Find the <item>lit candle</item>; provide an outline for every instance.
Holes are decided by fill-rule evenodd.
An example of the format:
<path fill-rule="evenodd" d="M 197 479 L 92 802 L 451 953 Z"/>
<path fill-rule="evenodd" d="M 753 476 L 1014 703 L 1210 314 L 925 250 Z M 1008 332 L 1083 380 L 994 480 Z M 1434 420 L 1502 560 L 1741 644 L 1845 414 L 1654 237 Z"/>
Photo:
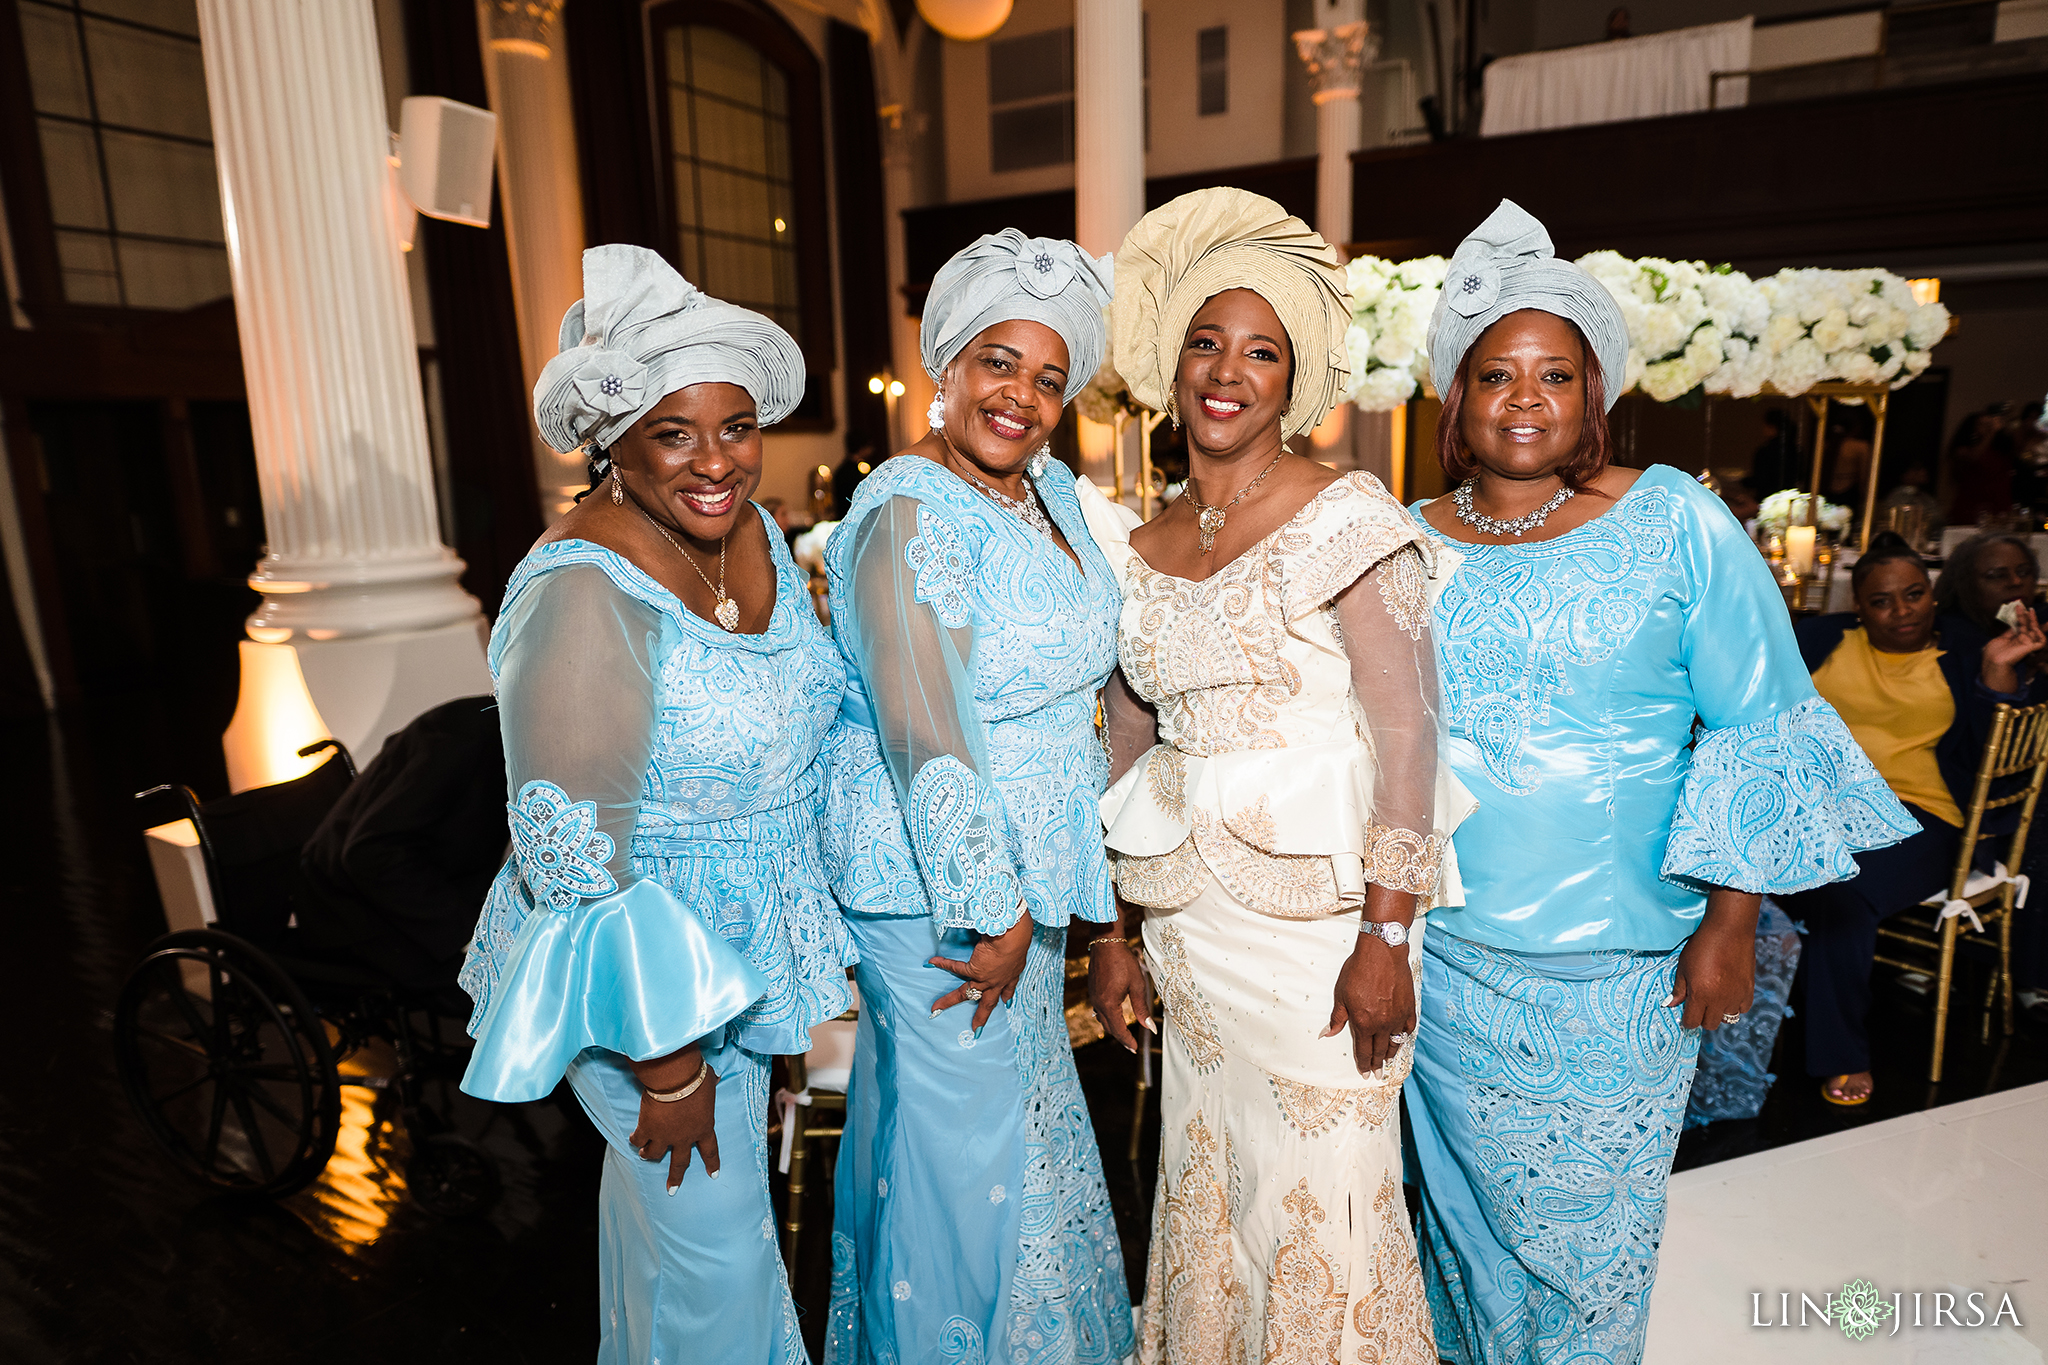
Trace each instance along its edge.
<path fill-rule="evenodd" d="M 1808 576 L 1813 570 L 1816 552 L 1816 530 L 1815 526 L 1793 525 L 1787 527 L 1785 534 L 1785 556 L 1788 567 L 1801 578 Z"/>

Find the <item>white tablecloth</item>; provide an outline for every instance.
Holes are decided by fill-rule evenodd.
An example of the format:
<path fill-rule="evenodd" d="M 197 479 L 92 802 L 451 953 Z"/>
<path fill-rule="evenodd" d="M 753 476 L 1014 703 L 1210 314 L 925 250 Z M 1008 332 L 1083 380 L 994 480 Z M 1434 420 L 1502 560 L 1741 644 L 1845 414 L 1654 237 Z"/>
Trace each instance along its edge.
<path fill-rule="evenodd" d="M 1497 59 L 1486 67 L 1482 135 L 1493 136 L 1568 126 L 1663 116 L 1708 109 L 1713 71 L 1745 71 L 1750 65 L 1753 18 L 1748 18 L 1634 38 Z"/>

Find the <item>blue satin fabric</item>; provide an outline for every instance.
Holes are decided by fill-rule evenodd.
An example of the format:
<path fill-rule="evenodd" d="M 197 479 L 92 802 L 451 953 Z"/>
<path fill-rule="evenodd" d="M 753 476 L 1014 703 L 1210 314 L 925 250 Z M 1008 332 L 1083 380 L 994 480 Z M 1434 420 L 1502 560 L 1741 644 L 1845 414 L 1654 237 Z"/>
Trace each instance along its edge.
<path fill-rule="evenodd" d="M 1680 1028 L 1680 1011 L 1662 1004 L 1671 990 L 1679 951 L 1526 954 L 1503 951 L 1438 931 L 1434 910 L 1422 950 L 1418 1042 L 1405 1094 L 1412 1138 L 1410 1170 L 1422 1188 L 1420 1256 L 1439 1357 L 1457 1365 L 1533 1365 L 1568 1362 L 1640 1363 L 1666 1207 L 1666 1182 L 1682 1128 L 1701 1030 Z"/>
<path fill-rule="evenodd" d="M 812 609 L 807 583 L 770 518 L 761 513 L 777 569 L 775 610 L 761 635 L 730 634 L 699 618 L 630 562 L 588 541 L 557 541 L 534 549 L 513 576 L 490 647 L 505 740 L 515 851 L 487 899 L 460 978 L 478 1006 L 470 1027 L 478 1042 L 462 1088 L 489 1100 L 542 1098 L 564 1074 L 609 1143 L 601 1199 L 601 1360 L 609 1365 L 757 1365 L 805 1360 L 793 1305 L 778 1254 L 768 1190 L 765 1115 L 770 1054 L 807 1049 L 810 1027 L 847 1009 L 853 948 L 825 881 L 819 846 L 820 752 L 846 684 L 838 653 Z M 714 1117 L 725 1170 L 717 1181 L 694 1168 L 674 1197 L 665 1193 L 665 1164 L 642 1162 L 624 1144 L 637 1122 L 640 1094 L 625 1060 L 665 1056 L 696 1041 L 719 1076 Z"/>
<path fill-rule="evenodd" d="M 1135 1349 L 1128 1285 L 1093 1131 L 1072 1058 L 1063 1011 L 1065 929 L 1038 928 L 1012 1003 L 997 1008 L 978 1037 L 970 1029 L 974 1006 L 965 1002 L 933 1018 L 930 1004 L 960 982 L 927 962 L 934 954 L 965 961 L 977 937 L 971 930 L 939 930 L 926 918 L 848 914 L 861 957 L 857 973 L 862 1003 L 846 1123 L 835 1175 L 834 1269 L 825 1365 L 1115 1365 Z"/>
<path fill-rule="evenodd" d="M 580 1050 L 595 1045 L 644 1061 L 730 1027 L 732 1040 L 759 1053 L 803 1052 L 811 1024 L 843 1012 L 851 1001 L 844 974 L 853 952 L 822 872 L 818 823 L 824 767 L 817 760 L 846 684 L 837 651 L 811 609 L 808 586 L 770 520 L 765 521 L 778 572 L 776 607 L 763 634 L 730 634 L 696 617 L 626 559 L 586 541 L 540 545 L 514 572 L 491 644 L 504 719 L 509 783 L 524 836 L 486 899 L 461 980 L 478 1005 L 469 1030 L 478 1040 L 463 1089 L 487 1099 L 511 1101 L 545 1097 Z M 604 889 L 580 900 L 563 886 Z"/>
<path fill-rule="evenodd" d="M 1466 903 L 1432 911 L 1432 924 L 1450 935 L 1528 953 L 1667 949 L 1684 941 L 1702 918 L 1708 884 L 1784 893 L 1853 875 L 1853 851 L 1896 842 L 1914 828 L 1831 708 L 1817 697 L 1798 652 L 1780 592 L 1762 558 L 1720 502 L 1681 471 L 1654 465 L 1604 514 L 1554 540 L 1489 547 L 1450 540 L 1464 560 L 1436 604 L 1435 623 L 1451 766 L 1480 804 L 1454 834 Z"/>
<path fill-rule="evenodd" d="M 641 881 L 616 894 L 585 905 L 575 914 L 543 913 L 527 916 L 481 1024 L 461 1089 L 483 1098 L 512 1103 L 546 1098 L 580 1051 L 594 1047 L 637 1059 L 659 1057 L 726 1024 L 767 990 L 762 973 L 656 881 Z"/>
<path fill-rule="evenodd" d="M 715 1130 L 721 1161 L 720 1175 L 713 1181 L 696 1153 L 675 1195 L 666 1194 L 669 1161 L 646 1162 L 626 1144 L 638 1122 L 640 1090 L 630 1070 L 616 1054 L 594 1049 L 576 1058 L 567 1074 L 575 1095 L 607 1141 L 599 1203 L 600 1365 L 809 1365 L 779 1249 L 769 1191 L 765 1142 L 770 1058 L 728 1045 L 706 1050 L 706 1059 L 718 1075 Z"/>

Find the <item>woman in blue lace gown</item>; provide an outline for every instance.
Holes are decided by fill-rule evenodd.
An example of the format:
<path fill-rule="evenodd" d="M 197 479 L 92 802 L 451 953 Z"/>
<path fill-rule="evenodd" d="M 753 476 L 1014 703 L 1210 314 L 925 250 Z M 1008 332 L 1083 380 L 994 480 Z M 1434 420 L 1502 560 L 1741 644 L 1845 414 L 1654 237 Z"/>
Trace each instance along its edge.
<path fill-rule="evenodd" d="M 1073 244 L 1006 231 L 979 240 L 940 270 L 921 328 L 924 364 L 939 385 L 927 436 L 866 478 L 826 552 L 833 625 L 851 676 L 834 740 L 827 862 L 861 959 L 859 1039 L 836 1178 L 832 1309 L 826 1359 L 836 1365 L 1113 1365 L 1133 1349 L 1129 1291 L 1094 1137 L 1074 1066 L 1062 1009 L 1066 928 L 1071 918 L 1104 923 L 1115 917 L 1097 810 L 1107 764 L 1093 727 L 1096 694 L 1115 663 L 1116 580 L 1086 531 L 1072 478 L 1042 449 L 1067 402 L 1093 375 L 1102 355 L 1110 261 L 1093 262 Z"/>
<path fill-rule="evenodd" d="M 560 351 L 535 388 L 540 431 L 554 448 L 591 451 L 594 493 L 555 524 L 514 572 L 490 645 L 505 744 L 513 853 L 490 892 L 461 979 L 477 1006 L 469 1029 L 478 1041 L 462 1088 L 507 1103 L 545 1097 L 564 1076 L 608 1143 L 600 1197 L 600 1361 L 610 1365 L 796 1365 L 807 1360 L 778 1249 L 768 1188 L 765 1120 L 771 1056 L 805 1051 L 810 1027 L 847 1009 L 851 948 L 824 881 L 819 836 L 823 746 L 844 690 L 844 670 L 774 522 L 748 499 L 761 478 L 761 427 L 785 416 L 802 396 L 803 362 L 792 340 L 764 316 L 704 297 L 650 250 L 608 245 L 584 254 L 585 296 L 564 319 Z"/>
<path fill-rule="evenodd" d="M 1775 580 L 1726 508 L 1688 476 L 1661 465 L 1639 472 L 1608 467 L 1605 413 L 1626 372 L 1627 332 L 1617 304 L 1585 270 L 1555 259 L 1542 225 L 1506 200 L 1452 258 L 1430 337 L 1433 378 L 1445 401 L 1438 452 L 1460 489 L 1414 510 L 1459 567 L 1434 607 L 1450 764 L 1480 805 L 1453 835 L 1466 902 L 1433 912 L 1423 947 L 1421 1025 L 1407 1094 L 1423 1200 L 1421 1257 L 1440 1356 L 1467 1365 L 1641 1359 L 1671 1166 L 1701 1036 L 1750 1008 L 1760 893 L 1786 893 L 1855 876 L 1855 852 L 1897 842 L 1915 827 L 1805 672 Z"/>

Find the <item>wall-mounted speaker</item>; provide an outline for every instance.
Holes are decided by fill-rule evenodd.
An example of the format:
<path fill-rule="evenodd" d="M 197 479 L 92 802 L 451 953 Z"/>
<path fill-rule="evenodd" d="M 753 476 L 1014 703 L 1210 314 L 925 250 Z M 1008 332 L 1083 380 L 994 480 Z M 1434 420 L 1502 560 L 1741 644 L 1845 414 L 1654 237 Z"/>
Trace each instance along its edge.
<path fill-rule="evenodd" d="M 497 116 L 493 112 L 437 96 L 413 96 L 402 100 L 399 139 L 399 181 L 407 197 L 421 214 L 478 227 L 489 227 Z"/>

